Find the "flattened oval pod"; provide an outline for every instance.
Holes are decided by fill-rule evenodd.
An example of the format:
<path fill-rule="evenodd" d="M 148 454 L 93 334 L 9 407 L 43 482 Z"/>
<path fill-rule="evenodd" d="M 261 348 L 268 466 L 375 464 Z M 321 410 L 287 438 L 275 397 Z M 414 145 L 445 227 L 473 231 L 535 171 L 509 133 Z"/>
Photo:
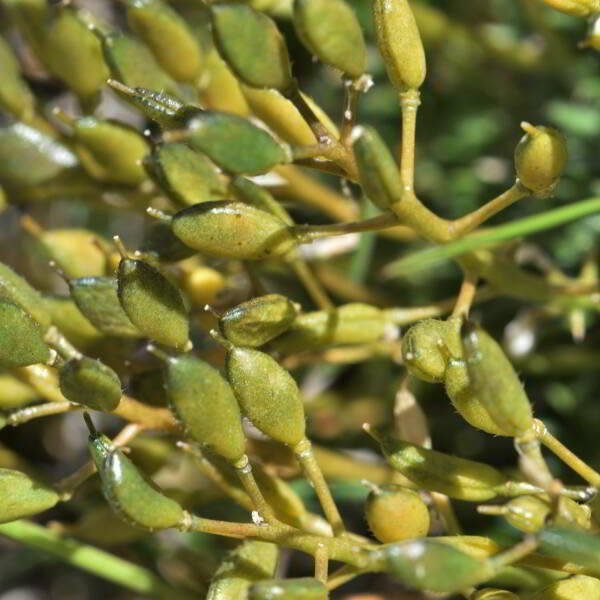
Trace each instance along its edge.
<path fill-rule="evenodd" d="M 259 430 L 276 440 L 291 446 L 298 444 L 305 437 L 305 421 L 303 405 L 296 382 L 287 371 L 280 366 L 271 356 L 254 349 L 229 346 L 225 366 L 228 379 L 243 412 Z"/>
<path fill-rule="evenodd" d="M 41 295 L 24 278 L 19 275 L 8 266 L 0 262 L 0 300 L 9 303 L 19 306 L 35 320 L 41 327 L 44 332 L 50 326 L 51 320 Z"/>
<path fill-rule="evenodd" d="M 426 75 L 426 64 L 423 46 L 415 19 L 408 0 L 373 0 L 372 6 L 376 39 L 378 47 L 383 59 L 390 81 L 395 88 L 402 92 L 411 89 L 418 89 L 422 84 Z"/>
<path fill-rule="evenodd" d="M 373 485 L 365 503 L 365 515 L 370 528 L 374 536 L 382 543 L 390 543 L 412 538 L 426 536 L 430 526 L 430 517 L 428 508 L 421 498 L 418 492 L 409 488 L 391 484 Z"/>
<path fill-rule="evenodd" d="M 132 31 L 146 43 L 163 69 L 175 80 L 193 82 L 200 76 L 203 60 L 201 48 L 183 18 L 174 10 L 170 6 L 159 0 L 128 0 L 127 5 L 127 22 Z"/>
<path fill-rule="evenodd" d="M 0 107 L 12 114 L 17 118 L 27 121 L 33 117 L 35 110 L 35 98 L 24 79 L 21 77 L 19 64 L 8 43 L 0 36 L 0 70 L 3 74 L 2 83 L 0 87 Z"/>
<path fill-rule="evenodd" d="M 211 581 L 206 600 L 241 600 L 247 597 L 248 588 L 255 581 L 274 576 L 279 556 L 279 549 L 277 545 L 267 542 L 248 540 L 243 542 L 228 555 L 219 566 Z"/>
<path fill-rule="evenodd" d="M 572 562 L 582 566 L 593 575 L 600 577 L 600 538 L 590 533 L 562 527 L 552 526 L 540 530 L 537 535 L 540 542 L 540 552 L 568 562 Z"/>
<path fill-rule="evenodd" d="M 271 294 L 263 296 L 256 297 L 229 310 L 220 318 L 219 325 L 221 332 L 227 339 L 237 346 L 259 347 L 286 331 L 297 316 L 297 308 L 287 297 L 277 294 Z"/>
<path fill-rule="evenodd" d="M 259 88 L 271 88 L 286 92 L 294 83 L 291 73 L 291 68 L 285 41 L 272 19 L 244 4 L 230 3 L 219 3 L 211 5 L 211 13 L 214 39 L 220 54 L 238 78 L 248 85 Z"/>
<path fill-rule="evenodd" d="M 0 523 L 5 523 L 42 512 L 56 505 L 60 499 L 58 494 L 55 490 L 35 481 L 23 472 L 6 468 L 0 468 Z"/>
<path fill-rule="evenodd" d="M 113 411 L 119 404 L 121 396 L 121 383 L 117 374 L 109 367 L 103 364 L 100 360 L 89 358 L 85 357 L 70 359 L 59 370 L 59 382 L 61 391 L 68 400 L 87 406 L 92 409 L 107 412 Z"/>
<path fill-rule="evenodd" d="M 144 337 L 143 333 L 133 324 L 121 306 L 117 292 L 118 286 L 117 279 L 112 277 L 87 277 L 68 281 L 72 298 L 83 315 L 96 327 L 102 332 L 108 335 L 113 335 L 117 337 Z"/>
<path fill-rule="evenodd" d="M 183 350 L 189 343 L 189 324 L 186 309 L 179 290 L 163 275 L 155 268 L 141 260 L 129 258 L 123 258 L 119 264 L 118 281 L 118 297 L 123 309 L 135 327 L 146 336 L 162 344 Z"/>
<path fill-rule="evenodd" d="M 188 121 L 183 138 L 194 149 L 203 152 L 215 163 L 227 172 L 251 175 L 263 173 L 278 165 L 291 162 L 291 153 L 288 147 L 280 144 L 266 131 L 254 125 L 248 120 L 237 115 L 213 111 L 203 111 Z"/>
<path fill-rule="evenodd" d="M 182 208 L 203 202 L 226 199 L 227 187 L 224 180 L 214 165 L 204 154 L 194 151 L 183 143 L 160 144 L 142 161 L 147 173 L 176 204 Z"/>
<path fill-rule="evenodd" d="M 265 212 L 269 213 L 282 221 L 287 225 L 293 226 L 294 222 L 286 210 L 265 188 L 244 177 L 238 176 L 233 178 L 229 186 L 229 191 L 239 200 Z"/>
<path fill-rule="evenodd" d="M 8 369 L 49 361 L 51 356 L 49 348 L 44 341 L 42 328 L 31 316 L 20 307 L 11 303 L 0 301 L 0 367 Z"/>
<path fill-rule="evenodd" d="M 195 440 L 213 452 L 233 462 L 240 460 L 245 452 L 245 441 L 240 410 L 232 389 L 229 384 L 214 367 L 192 355 L 183 355 L 178 357 L 168 357 L 165 364 L 165 385 L 167 397 L 172 410 L 184 426 L 187 433 Z"/>
<path fill-rule="evenodd" d="M 328 600 L 329 596 L 329 592 L 327 586 L 320 581 L 314 578 L 306 577 L 307 578 L 273 579 L 260 581 L 251 585 L 248 591 L 248 600 Z"/>
<path fill-rule="evenodd" d="M 293 21 L 297 34 L 306 47 L 324 63 L 340 70 L 354 78 L 358 78 L 365 71 L 367 51 L 361 27 L 352 9 L 344 0 L 294 0 Z"/>
<path fill-rule="evenodd" d="M 209 255 L 224 258 L 257 260 L 269 257 L 285 255 L 296 246 L 296 240 L 284 222 L 268 213 L 241 202 L 217 201 L 207 202 L 184 209 L 175 215 L 172 220 L 172 232 L 188 246 Z"/>
<path fill-rule="evenodd" d="M 439 343 L 443 342 L 447 344 L 452 341 L 448 334 L 448 323 L 437 319 L 425 319 L 412 326 L 407 330 L 402 339 L 402 351 L 403 361 L 409 373 L 422 380 L 430 382 L 443 382 L 446 375 L 447 366 L 447 359 L 440 350 Z"/>
<path fill-rule="evenodd" d="M 146 477 L 138 469 L 120 450 L 115 448 L 107 437 L 95 431 L 87 414 L 86 422 L 90 430 L 88 447 L 101 479 L 103 493 L 112 509 L 127 522 L 150 530 L 184 526 L 187 514 L 177 502 L 166 496 Z"/>
<path fill-rule="evenodd" d="M 403 187 L 399 169 L 390 151 L 374 128 L 361 126 L 354 129 L 356 135 L 353 145 L 353 150 L 359 172 L 359 180 L 365 194 L 375 205 L 384 210 L 402 198 Z"/>
<path fill-rule="evenodd" d="M 600 580 L 596 578 L 585 575 L 575 575 L 553 582 L 529 598 L 532 600 L 600 600 Z"/>

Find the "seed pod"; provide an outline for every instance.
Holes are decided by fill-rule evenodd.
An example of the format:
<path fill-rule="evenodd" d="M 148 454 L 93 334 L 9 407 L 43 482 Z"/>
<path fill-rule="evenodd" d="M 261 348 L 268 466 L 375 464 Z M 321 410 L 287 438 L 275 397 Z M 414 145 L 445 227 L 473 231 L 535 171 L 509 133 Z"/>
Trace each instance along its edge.
<path fill-rule="evenodd" d="M 26 474 L 16 470 L 5 468 L 0 468 L 0 523 L 4 523 L 39 513 L 51 508 L 59 502 L 59 495 L 55 490 L 33 480 Z"/>
<path fill-rule="evenodd" d="M 133 324 L 146 336 L 162 344 L 180 349 L 185 349 L 189 341 L 189 326 L 187 312 L 179 290 L 163 275 L 155 268 L 141 260 L 123 257 L 119 265 L 118 280 L 118 297 L 123 309 Z"/>
<path fill-rule="evenodd" d="M 354 128 L 357 135 L 353 144 L 353 149 L 359 172 L 360 183 L 366 196 L 377 206 L 383 210 L 387 209 L 396 202 L 401 200 L 403 187 L 399 170 L 393 157 L 384 142 L 373 127 L 361 127 Z"/>
<path fill-rule="evenodd" d="M 243 203 L 226 201 L 207 202 L 184 209 L 174 216 L 172 222 L 172 232 L 188 246 L 211 256 L 237 259 L 256 260 L 274 256 L 281 256 L 286 254 L 296 246 L 296 241 L 285 223 L 270 214 Z"/>
<path fill-rule="evenodd" d="M 600 580 L 586 575 L 573 575 L 550 584 L 529 598 L 531 600 L 600 600 Z"/>
<path fill-rule="evenodd" d="M 177 143 L 159 145 L 142 161 L 147 173 L 176 204 L 182 208 L 203 202 L 214 200 L 220 200 L 226 198 L 227 188 L 225 182 L 212 162 L 203 154 L 196 152 L 184 144 Z"/>
<path fill-rule="evenodd" d="M 241 173 L 249 175 L 264 173 L 277 165 L 291 162 L 291 154 L 288 147 L 279 144 L 270 134 L 254 125 L 248 120 L 236 115 L 212 111 L 204 111 L 188 121 L 184 140 L 193 148 L 204 153 L 215 163 L 226 171 L 233 173 Z"/>
<path fill-rule="evenodd" d="M 226 288 L 227 284 L 224 276 L 217 270 L 207 267 L 200 266 L 194 268 L 191 272 L 187 273 L 181 283 L 181 288 L 192 303 L 197 306 L 203 307 L 207 304 L 212 305 L 218 301 L 219 296 Z"/>
<path fill-rule="evenodd" d="M 452 498 L 470 501 L 483 501 L 493 498 L 498 494 L 497 489 L 508 480 L 501 472 L 485 464 L 441 453 L 436 451 L 423 448 L 378 432 L 376 435 L 382 450 L 390 466 L 404 475 L 420 488 L 445 494 Z"/>
<path fill-rule="evenodd" d="M 251 585 L 248 591 L 248 600 L 277 600 L 281 599 L 290 600 L 328 600 L 329 596 L 329 592 L 327 586 L 320 581 L 314 578 L 304 577 L 306 578 L 279 579 L 263 580 Z"/>
<path fill-rule="evenodd" d="M 244 413 L 258 429 L 277 441 L 294 446 L 305 437 L 305 421 L 303 405 L 296 382 L 271 356 L 257 350 L 246 348 L 239 348 L 229 345 L 225 365 L 227 376 L 236 397 Z"/>
<path fill-rule="evenodd" d="M 134 326 L 120 304 L 117 291 L 118 287 L 117 279 L 111 277 L 87 277 L 68 281 L 72 298 L 83 315 L 96 327 L 102 332 L 108 335 L 113 335 L 117 337 L 144 337 L 143 333 Z"/>
<path fill-rule="evenodd" d="M 114 447 L 107 437 L 95 431 L 88 415 L 86 421 L 90 430 L 88 447 L 101 479 L 103 493 L 112 509 L 127 522 L 150 530 L 184 526 L 187 514 L 178 503 L 161 493 L 155 485 L 137 469 L 133 462 L 118 449 Z"/>
<path fill-rule="evenodd" d="M 418 89 L 422 84 L 426 75 L 426 66 L 425 55 L 419 32 L 408 0 L 373 0 L 373 14 L 376 39 L 379 50 L 383 58 L 390 81 L 395 88 L 402 92 L 411 89 Z"/>
<path fill-rule="evenodd" d="M 26 280 L 16 273 L 6 265 L 0 262 L 0 300 L 13 304 L 18 306 L 31 316 L 41 327 L 44 332 L 51 325 L 51 319 L 45 307 L 43 298 Z"/>
<path fill-rule="evenodd" d="M 515 166 L 520 183 L 533 192 L 536 197 L 548 197 L 552 194 L 565 167 L 568 157 L 565 137 L 556 129 L 540 126 L 535 126 L 525 122 L 520 125 L 526 132 L 517 145 L 514 156 Z"/>
<path fill-rule="evenodd" d="M 211 13 L 214 39 L 221 55 L 233 71 L 244 83 L 257 88 L 273 88 L 284 92 L 292 87 L 294 83 L 291 73 L 291 68 L 285 41 L 272 19 L 244 4 L 228 3 L 220 3 L 211 5 Z"/>
<path fill-rule="evenodd" d="M 0 410 L 9 410 L 26 406 L 35 402 L 40 396 L 33 388 L 14 377 L 8 374 L 0 374 Z"/>
<path fill-rule="evenodd" d="M 286 331 L 297 316 L 297 310 L 293 303 L 287 298 L 278 294 L 271 294 L 258 297 L 243 303 L 227 311 L 219 320 L 219 326 L 222 334 L 235 345 L 240 346 L 259 347 Z"/>
<path fill-rule="evenodd" d="M 203 61 L 201 49 L 193 34 L 182 17 L 168 5 L 158 0 L 127 0 L 127 21 L 130 28 L 151 50 L 159 64 L 174 80 L 181 81 L 193 82 L 200 76 Z"/>
<path fill-rule="evenodd" d="M 286 210 L 265 188 L 258 185 L 246 178 L 237 175 L 230 183 L 229 190 L 237 199 L 254 207 L 265 212 L 269 213 L 282 221 L 287 225 L 293 226 L 294 222 Z"/>
<path fill-rule="evenodd" d="M 390 484 L 385 485 L 373 486 L 367 498 L 365 508 L 366 519 L 373 534 L 381 543 L 390 543 L 412 538 L 426 536 L 430 526 L 430 517 L 428 509 L 417 491 L 401 486 Z"/>
<path fill-rule="evenodd" d="M 246 598 L 248 589 L 253 582 L 273 576 L 277 566 L 279 554 L 279 549 L 277 545 L 271 543 L 253 540 L 248 540 L 243 542 L 228 555 L 219 566 L 212 580 L 205 600 L 234 600 Z"/>
<path fill-rule="evenodd" d="M 168 263 L 181 261 L 196 254 L 196 251 L 183 244 L 173 233 L 170 226 L 166 223 L 156 223 L 146 230 L 142 241 L 140 245 L 140 252 L 145 255 L 151 255 L 158 261 L 162 263 Z"/>
<path fill-rule="evenodd" d="M 354 78 L 360 77 L 366 69 L 366 46 L 361 28 L 353 11 L 344 0 L 294 0 L 293 21 L 297 34 L 306 47 L 324 63 L 340 70 Z"/>
<path fill-rule="evenodd" d="M 31 316 L 20 307 L 11 303 L 0 301 L 0 367 L 8 369 L 39 363 L 46 363 L 50 358 L 50 350 L 44 341 L 41 327 Z"/>
<path fill-rule="evenodd" d="M 195 440 L 213 452 L 233 462 L 240 460 L 245 453 L 245 440 L 240 411 L 231 386 L 214 367 L 192 355 L 184 355 L 177 357 L 168 357 L 165 366 L 165 385 L 168 400 L 172 410 L 184 426 L 187 433 Z"/>
<path fill-rule="evenodd" d="M 597 0 L 545 0 L 546 4 L 557 10 L 569 15 L 579 17 L 585 17 L 597 13 L 600 7 Z"/>
<path fill-rule="evenodd" d="M 3 75 L 2 82 L 2 86 L 0 86 L 0 107 L 12 114 L 18 119 L 27 121 L 32 119 L 35 111 L 35 99 L 33 94 L 25 81 L 21 76 L 19 63 L 14 55 L 10 46 L 4 39 L 0 37 L 0 71 Z"/>
<path fill-rule="evenodd" d="M 600 538 L 593 534 L 572 529 L 551 526 L 541 530 L 537 535 L 540 542 L 540 552 L 565 561 L 575 563 L 582 566 L 591 574 L 600 577 Z"/>
<path fill-rule="evenodd" d="M 330 345 L 370 343 L 381 339 L 385 331 L 385 323 L 382 313 L 378 308 L 362 303 L 351 303 L 329 311 L 318 311 L 302 314 L 296 318 L 287 332 L 273 341 L 275 348 L 281 352 L 290 353 L 325 347 Z"/>
<path fill-rule="evenodd" d="M 403 360 L 409 373 L 422 380 L 430 382 L 443 382 L 446 374 L 447 366 L 447 359 L 440 350 L 440 342 L 448 344 L 453 341 L 448 332 L 449 328 L 446 322 L 435 319 L 425 319 L 410 327 L 402 339 L 402 350 Z M 454 350 L 454 346 L 448 350 Z"/>
<path fill-rule="evenodd" d="M 469 600 L 519 600 L 519 596 L 511 592 L 504 590 L 490 588 L 487 588 L 476 591 L 473 595 L 469 596 Z"/>
<path fill-rule="evenodd" d="M 107 412 L 113 411 L 119 404 L 121 396 L 121 383 L 117 374 L 109 367 L 98 360 L 85 357 L 68 360 L 59 370 L 59 380 L 61 392 L 69 400 L 86 406 L 92 409 Z"/>

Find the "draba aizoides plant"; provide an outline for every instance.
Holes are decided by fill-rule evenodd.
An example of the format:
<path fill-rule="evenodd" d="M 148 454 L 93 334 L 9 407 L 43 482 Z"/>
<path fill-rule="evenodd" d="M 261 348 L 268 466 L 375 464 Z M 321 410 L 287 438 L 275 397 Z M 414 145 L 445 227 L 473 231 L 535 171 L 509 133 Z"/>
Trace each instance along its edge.
<path fill-rule="evenodd" d="M 595 166 L 600 122 L 598 0 L 449 1 L 367 0 L 140 0 L 100 1 L 0 0 L 0 198 L 2 202 L 0 284 L 0 593 L 21 589 L 32 598 L 154 597 L 177 600 L 298 600 L 462 597 L 471 600 L 600 600 L 600 474 L 590 465 L 598 460 L 598 311 L 600 307 L 597 255 L 600 170 Z M 588 38 L 575 48 L 583 17 L 590 18 Z"/>

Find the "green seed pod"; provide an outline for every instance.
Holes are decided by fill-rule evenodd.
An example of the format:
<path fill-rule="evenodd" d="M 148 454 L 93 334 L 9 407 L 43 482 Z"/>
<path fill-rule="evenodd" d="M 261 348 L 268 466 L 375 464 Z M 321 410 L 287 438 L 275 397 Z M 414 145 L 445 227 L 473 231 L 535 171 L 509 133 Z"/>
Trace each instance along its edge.
<path fill-rule="evenodd" d="M 366 46 L 360 25 L 352 9 L 344 0 L 294 0 L 293 21 L 297 34 L 307 48 L 324 63 L 340 70 L 354 78 L 360 77 L 366 69 Z"/>
<path fill-rule="evenodd" d="M 147 173 L 168 196 L 172 200 L 181 208 L 204 202 L 225 199 L 227 191 L 225 182 L 212 162 L 203 154 L 196 152 L 184 144 L 176 143 L 158 145 L 142 162 Z"/>
<path fill-rule="evenodd" d="M 448 455 L 400 440 L 387 435 L 380 435 L 379 431 L 376 435 L 382 450 L 390 466 L 404 475 L 420 488 L 445 494 L 452 498 L 470 501 L 485 501 L 498 495 L 497 488 L 506 483 L 507 479 L 501 472 L 494 468 L 485 464 Z"/>
<path fill-rule="evenodd" d="M 520 125 L 526 132 L 517 145 L 514 156 L 515 166 L 520 183 L 533 192 L 536 197 L 548 197 L 552 194 L 565 167 L 568 158 L 566 140 L 560 132 L 553 128 L 537 126 L 524 122 Z"/>
<path fill-rule="evenodd" d="M 161 493 L 157 487 L 137 469 L 133 462 L 114 446 L 106 436 L 96 432 L 87 414 L 86 422 L 90 431 L 88 447 L 101 479 L 103 492 L 112 509 L 127 522 L 151 530 L 185 526 L 187 514 L 178 503 Z"/>
<path fill-rule="evenodd" d="M 188 121 L 186 130 L 183 136 L 186 142 L 193 148 L 204 153 L 215 163 L 226 171 L 233 173 L 240 173 L 250 175 L 264 173 L 277 165 L 291 162 L 291 154 L 289 148 L 280 144 L 268 133 L 263 129 L 259 128 L 246 119 L 236 115 L 212 111 L 204 111 Z M 179 131 L 173 134 L 179 136 Z"/>
<path fill-rule="evenodd" d="M 35 99 L 33 94 L 25 81 L 21 76 L 19 63 L 14 55 L 10 46 L 4 39 L 0 37 L 0 71 L 3 75 L 2 80 L 2 86 L 0 86 L 0 107 L 7 111 L 19 119 L 26 121 L 32 119 L 35 111 Z"/>
<path fill-rule="evenodd" d="M 380 542 L 385 543 L 395 542 L 412 538 L 426 536 L 430 526 L 430 517 L 428 509 L 417 491 L 397 485 L 389 484 L 373 486 L 367 498 L 365 508 L 366 519 L 373 534 Z"/>
<path fill-rule="evenodd" d="M 282 221 L 287 225 L 293 226 L 294 222 L 286 210 L 266 189 L 246 178 L 237 175 L 230 183 L 229 190 L 237 199 L 254 207 L 265 212 L 269 213 Z"/>
<path fill-rule="evenodd" d="M 287 298 L 278 294 L 271 294 L 258 297 L 243 303 L 227 311 L 219 320 L 219 326 L 222 334 L 235 345 L 240 346 L 259 347 L 286 331 L 297 316 L 297 307 Z"/>
<path fill-rule="evenodd" d="M 325 347 L 331 345 L 370 343 L 381 339 L 385 331 L 385 323 L 382 312 L 378 308 L 362 303 L 351 303 L 329 311 L 317 311 L 299 315 L 294 321 L 288 331 L 273 341 L 274 347 L 281 352 L 290 353 Z"/>
<path fill-rule="evenodd" d="M 107 412 L 115 410 L 119 404 L 121 396 L 121 383 L 117 374 L 109 367 L 105 365 L 99 360 L 84 357 L 68 360 L 59 370 L 59 382 L 61 391 L 68 400 L 84 405 L 92 409 Z"/>
<path fill-rule="evenodd" d="M 16 470 L 5 468 L 0 468 L 0 523 L 5 523 L 40 513 L 56 505 L 60 499 L 58 493 L 54 490 L 33 480 L 26 474 Z"/>
<path fill-rule="evenodd" d="M 174 216 L 172 222 L 172 232 L 188 246 L 211 256 L 237 259 L 256 260 L 274 256 L 283 256 L 296 246 L 296 241 L 285 223 L 268 213 L 243 203 L 226 201 L 207 202 L 184 209 Z"/>
<path fill-rule="evenodd" d="M 175 80 L 193 82 L 200 76 L 203 60 L 201 49 L 193 34 L 182 17 L 168 5 L 158 0 L 127 0 L 127 19 L 129 27 L 141 39 L 146 43 L 163 69 Z"/>
<path fill-rule="evenodd" d="M 41 327 L 44 332 L 50 326 L 51 322 L 50 316 L 47 311 L 42 296 L 23 278 L 6 265 L 0 262 L 0 300 L 13 304 L 18 306 L 31 316 Z"/>
<path fill-rule="evenodd" d="M 111 277 L 87 277 L 68 281 L 72 298 L 83 315 L 96 327 L 105 334 L 120 337 L 144 337 L 143 333 L 134 326 L 120 304 L 117 291 L 118 287 L 117 279 Z"/>
<path fill-rule="evenodd" d="M 447 343 L 452 340 L 448 333 L 449 329 L 446 322 L 435 319 L 425 319 L 410 327 L 402 339 L 402 354 L 404 363 L 409 373 L 419 379 L 430 382 L 443 382 L 446 374 L 447 366 L 447 359 L 440 350 L 440 342 Z"/>
<path fill-rule="evenodd" d="M 123 309 L 133 324 L 146 336 L 160 343 L 179 349 L 185 349 L 189 342 L 189 325 L 186 308 L 179 290 L 163 275 L 155 268 L 141 260 L 123 257 L 119 265 L 118 280 L 118 297 Z"/>
<path fill-rule="evenodd" d="M 156 223 L 145 231 L 143 239 L 140 246 L 140 252 L 145 255 L 151 255 L 158 261 L 162 263 L 168 263 L 180 261 L 195 255 L 196 251 L 191 249 L 180 241 L 173 233 L 170 226 L 166 223 Z"/>
<path fill-rule="evenodd" d="M 490 588 L 487 588 L 476 591 L 473 595 L 469 596 L 469 600 L 519 600 L 519 596 L 511 592 L 504 590 Z"/>
<path fill-rule="evenodd" d="M 294 86 L 289 58 L 285 41 L 272 19 L 244 4 L 232 3 L 220 3 L 211 5 L 211 11 L 214 39 L 220 54 L 240 80 L 251 86 L 259 88 L 272 88 L 284 92 Z"/>
<path fill-rule="evenodd" d="M 251 585 L 248 591 L 248 600 L 328 600 L 329 596 L 329 592 L 327 586 L 317 579 L 306 577 L 307 578 L 284 579 L 273 579 L 260 581 Z"/>
<path fill-rule="evenodd" d="M 395 88 L 401 92 L 411 89 L 417 90 L 422 84 L 426 75 L 426 65 L 424 49 L 416 23 L 408 0 L 373 0 L 373 14 L 376 39 L 379 50 L 383 58 L 390 81 Z"/>
<path fill-rule="evenodd" d="M 374 128 L 361 126 L 354 129 L 355 137 L 353 149 L 359 172 L 360 183 L 366 196 L 377 206 L 383 210 L 387 209 L 402 198 L 403 186 L 399 170 L 393 157 L 384 142 Z"/>
<path fill-rule="evenodd" d="M 0 300 L 0 367 L 9 369 L 49 361 L 51 356 L 49 348 L 44 341 L 42 328 L 32 317 L 19 306 Z"/>
<path fill-rule="evenodd" d="M 168 400 L 172 410 L 184 426 L 187 433 L 195 440 L 213 452 L 233 462 L 239 461 L 245 453 L 245 439 L 240 411 L 231 386 L 214 367 L 192 355 L 183 355 L 178 357 L 170 357 L 166 360 L 165 371 L 165 385 Z"/>
<path fill-rule="evenodd" d="M 273 576 L 277 566 L 279 554 L 279 549 L 277 545 L 267 542 L 248 540 L 243 542 L 228 555 L 219 566 L 211 581 L 206 600 L 241 600 L 247 597 L 247 590 L 253 582 Z"/>
<path fill-rule="evenodd" d="M 541 530 L 537 535 L 540 542 L 540 552 L 565 561 L 575 563 L 583 567 L 591 574 L 600 577 L 600 538 L 593 534 L 572 529 L 552 526 Z"/>
<path fill-rule="evenodd" d="M 600 600 L 600 580 L 586 575 L 576 575 L 553 582 L 529 598 L 531 600 Z"/>
<path fill-rule="evenodd" d="M 227 376 L 243 412 L 257 428 L 277 441 L 293 446 L 299 443 L 305 436 L 305 421 L 303 405 L 296 382 L 271 356 L 257 350 L 246 348 L 239 348 L 229 345 L 225 365 Z"/>
<path fill-rule="evenodd" d="M 38 400 L 39 394 L 33 388 L 14 377 L 8 374 L 0 374 L 0 410 L 9 410 L 26 406 Z"/>

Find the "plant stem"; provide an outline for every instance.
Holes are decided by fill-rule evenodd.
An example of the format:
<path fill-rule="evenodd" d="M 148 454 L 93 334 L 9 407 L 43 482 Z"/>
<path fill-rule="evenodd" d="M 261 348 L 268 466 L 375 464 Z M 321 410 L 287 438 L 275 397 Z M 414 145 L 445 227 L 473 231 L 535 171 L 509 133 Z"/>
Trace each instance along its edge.
<path fill-rule="evenodd" d="M 318 279 L 304 260 L 298 259 L 295 259 L 289 262 L 291 268 L 302 283 L 314 303 L 322 310 L 333 310 L 335 306 L 324 289 L 321 285 Z"/>
<path fill-rule="evenodd" d="M 48 416 L 79 410 L 85 409 L 85 406 L 73 403 L 67 400 L 60 402 L 52 402 L 23 408 L 12 412 L 7 419 L 7 423 L 12 426 L 17 426 L 25 423 L 31 420 Z"/>
<path fill-rule="evenodd" d="M 258 513 L 258 515 L 269 523 L 275 524 L 279 523 L 272 508 L 267 502 L 257 484 L 252 472 L 252 468 L 246 454 L 243 458 L 234 465 L 237 474 L 246 492 L 250 498 L 253 509 Z"/>
<path fill-rule="evenodd" d="M 402 138 L 401 161 L 401 177 L 404 190 L 408 192 L 412 192 L 414 185 L 415 142 L 417 111 L 420 104 L 420 93 L 416 90 L 408 90 L 405 92 L 400 93 L 400 105 L 402 117 Z"/>
<path fill-rule="evenodd" d="M 477 275 L 465 269 L 464 277 L 458 297 L 451 316 L 460 316 L 467 317 L 476 293 Z"/>
<path fill-rule="evenodd" d="M 326 547 L 321 543 L 317 548 L 314 556 L 315 562 L 315 578 L 325 584 L 327 583 L 328 577 L 328 570 L 329 560 L 328 553 Z"/>
<path fill-rule="evenodd" d="M 348 223 L 339 223 L 324 225 L 297 225 L 290 228 L 291 233 L 297 237 L 299 243 L 309 243 L 316 240 L 329 237 L 361 232 L 376 231 L 381 229 L 398 225 L 397 217 L 392 213 L 387 212 L 371 218 Z"/>

